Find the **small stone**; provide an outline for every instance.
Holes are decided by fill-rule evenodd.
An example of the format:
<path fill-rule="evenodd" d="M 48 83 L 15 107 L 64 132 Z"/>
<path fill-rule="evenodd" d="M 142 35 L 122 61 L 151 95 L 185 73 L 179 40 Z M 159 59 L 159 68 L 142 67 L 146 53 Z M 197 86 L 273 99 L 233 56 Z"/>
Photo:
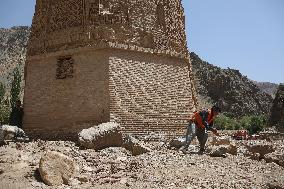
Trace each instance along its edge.
<path fill-rule="evenodd" d="M 82 169 L 83 171 L 88 172 L 92 172 L 93 170 L 93 168 L 86 166 L 85 165 Z"/>
<path fill-rule="evenodd" d="M 68 185 L 71 186 L 77 186 L 81 184 L 81 182 L 79 180 L 75 179 L 71 179 L 68 181 Z"/>
<path fill-rule="evenodd" d="M 226 157 L 226 152 L 227 154 L 228 150 L 226 146 L 213 146 L 212 150 L 209 155 L 212 157 Z"/>
<path fill-rule="evenodd" d="M 89 180 L 90 175 L 80 175 L 78 178 L 78 180 L 82 182 L 83 183 L 87 183 Z"/>
<path fill-rule="evenodd" d="M 123 147 L 126 149 L 130 151 L 131 151 L 132 155 L 134 155 L 134 156 L 149 152 L 152 151 L 147 147 L 146 147 L 144 143 L 140 141 L 129 135 L 128 135 L 124 138 Z"/>

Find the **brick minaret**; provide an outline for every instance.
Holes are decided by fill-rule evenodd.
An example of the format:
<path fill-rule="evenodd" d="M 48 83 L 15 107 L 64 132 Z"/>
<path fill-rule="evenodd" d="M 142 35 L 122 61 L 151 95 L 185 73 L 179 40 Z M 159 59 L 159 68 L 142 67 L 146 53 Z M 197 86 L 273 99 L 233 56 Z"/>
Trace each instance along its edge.
<path fill-rule="evenodd" d="M 186 117 L 196 109 L 196 103 L 195 92 L 192 81 L 192 75 L 186 41 L 183 9 L 180 0 L 138 0 L 134 1 L 126 0 L 37 0 L 35 13 L 32 26 L 32 31 L 28 45 L 27 59 L 25 68 L 24 127 L 30 135 L 36 138 L 63 139 L 76 136 L 76 132 L 84 128 L 104 122 L 113 121 L 119 122 L 124 128 L 125 132 L 137 135 L 143 135 L 153 132 L 163 132 L 168 135 L 179 134 L 186 122 Z"/>

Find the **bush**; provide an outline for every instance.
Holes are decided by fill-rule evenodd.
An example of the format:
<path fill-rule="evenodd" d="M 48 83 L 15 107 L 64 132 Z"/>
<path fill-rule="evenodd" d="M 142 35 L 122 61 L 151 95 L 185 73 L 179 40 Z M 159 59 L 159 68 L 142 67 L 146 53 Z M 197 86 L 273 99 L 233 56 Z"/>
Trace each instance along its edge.
<path fill-rule="evenodd" d="M 267 118 L 266 120 L 265 116 L 252 116 L 251 119 L 250 123 L 250 127 L 246 129 L 251 133 L 249 134 L 254 134 L 259 132 L 263 130 L 267 122 Z"/>
<path fill-rule="evenodd" d="M 235 130 L 244 129 L 248 130 L 250 134 L 254 134 L 259 132 L 260 131 L 265 127 L 267 123 L 267 119 L 266 117 L 262 115 L 258 116 L 244 116 L 238 119 L 228 117 L 225 115 L 221 114 L 216 118 L 214 123 L 215 123 L 217 129 L 226 130 Z"/>
<path fill-rule="evenodd" d="M 226 130 L 233 130 L 237 128 L 237 124 L 236 120 L 225 115 L 221 114 L 216 118 L 214 123 L 215 123 L 217 129 Z"/>

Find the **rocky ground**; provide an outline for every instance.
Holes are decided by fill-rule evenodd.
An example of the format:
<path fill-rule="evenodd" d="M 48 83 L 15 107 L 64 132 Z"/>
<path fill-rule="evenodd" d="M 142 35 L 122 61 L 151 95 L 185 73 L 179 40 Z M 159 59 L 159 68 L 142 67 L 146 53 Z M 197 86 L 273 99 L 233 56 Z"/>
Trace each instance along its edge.
<path fill-rule="evenodd" d="M 169 147 L 167 141 L 153 142 L 149 142 L 145 144 L 152 149 L 150 152 L 135 156 L 124 148 L 120 147 L 112 147 L 97 151 L 90 149 L 80 149 L 75 143 L 67 141 L 41 141 L 41 140 L 25 143 L 13 142 L 7 145 L 0 147 L 0 188 L 11 189 L 19 188 L 23 189 L 36 188 L 36 189 L 67 188 L 71 189 L 98 188 L 239 188 L 284 188 L 284 166 L 281 161 L 268 163 L 269 161 L 264 157 L 270 152 L 280 154 L 283 161 L 284 142 L 283 139 L 274 140 L 252 141 L 230 141 L 238 146 L 238 151 L 237 155 L 233 155 L 227 154 L 223 157 L 212 157 L 209 155 L 214 143 L 211 138 L 208 142 L 208 149 L 206 153 L 202 154 L 195 153 L 195 151 L 184 153 L 178 150 Z M 49 186 L 44 183 L 39 172 L 39 166 L 41 157 L 45 154 L 49 154 L 54 151 L 64 154 L 73 160 L 77 166 L 78 170 L 74 177 L 61 186 Z"/>

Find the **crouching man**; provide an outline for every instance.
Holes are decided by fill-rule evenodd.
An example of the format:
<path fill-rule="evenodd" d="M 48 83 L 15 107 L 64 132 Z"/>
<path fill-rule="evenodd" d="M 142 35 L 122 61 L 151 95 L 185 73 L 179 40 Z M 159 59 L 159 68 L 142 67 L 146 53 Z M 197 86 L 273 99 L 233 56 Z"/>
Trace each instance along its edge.
<path fill-rule="evenodd" d="M 195 114 L 189 119 L 189 123 L 187 128 L 186 139 L 186 143 L 183 149 L 185 152 L 192 141 L 195 137 L 196 135 L 199 142 L 200 147 L 200 151 L 201 153 L 205 151 L 205 145 L 207 141 L 208 137 L 207 131 L 213 132 L 216 136 L 220 136 L 219 135 L 216 128 L 213 128 L 213 123 L 216 116 L 220 113 L 221 113 L 221 109 L 217 106 L 213 106 L 212 108 L 208 110 L 204 110 L 193 113 Z"/>

